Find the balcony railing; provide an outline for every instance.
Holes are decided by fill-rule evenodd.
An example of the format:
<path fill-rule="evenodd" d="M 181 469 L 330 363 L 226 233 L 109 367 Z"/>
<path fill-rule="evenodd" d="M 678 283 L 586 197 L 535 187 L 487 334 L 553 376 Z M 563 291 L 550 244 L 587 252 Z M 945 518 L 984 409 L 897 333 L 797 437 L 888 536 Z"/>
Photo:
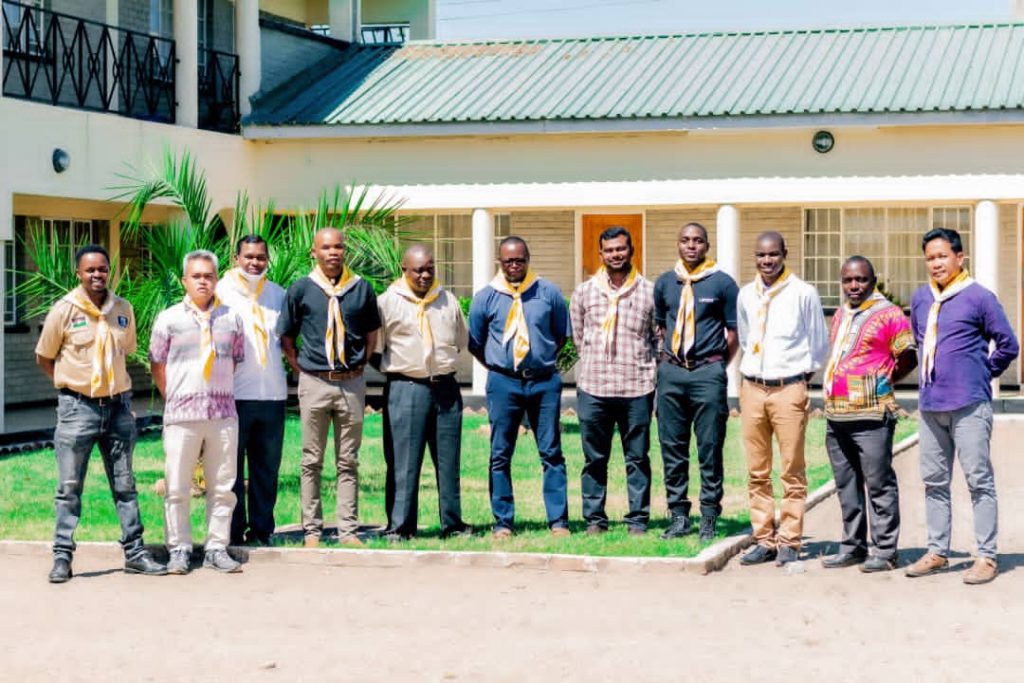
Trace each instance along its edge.
<path fill-rule="evenodd" d="M 175 44 L 173 40 L 148 35 L 8 0 L 2 0 L 3 96 L 43 102 L 51 104 L 119 114 L 134 118 L 165 122 L 175 122 Z"/>
<path fill-rule="evenodd" d="M 198 104 L 199 128 L 228 133 L 238 132 L 240 115 L 239 106 L 239 59 L 236 54 L 201 48 L 200 53 Z"/>
<path fill-rule="evenodd" d="M 361 38 L 363 44 L 374 45 L 400 45 L 406 43 L 409 37 L 409 24 L 393 24 L 389 25 L 381 24 L 370 24 L 361 26 Z"/>

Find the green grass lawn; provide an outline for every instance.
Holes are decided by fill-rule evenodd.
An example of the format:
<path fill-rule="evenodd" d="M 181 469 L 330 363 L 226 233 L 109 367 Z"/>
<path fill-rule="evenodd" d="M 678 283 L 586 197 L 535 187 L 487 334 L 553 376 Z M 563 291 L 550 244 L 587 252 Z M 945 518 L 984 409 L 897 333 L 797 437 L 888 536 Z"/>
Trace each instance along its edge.
<path fill-rule="evenodd" d="M 657 537 L 667 523 L 661 459 L 656 434 L 652 434 L 652 520 L 649 533 L 643 538 L 629 537 L 621 520 L 627 508 L 621 451 L 616 444 L 609 475 L 608 513 L 612 521 L 610 532 L 599 537 L 585 537 L 581 520 L 580 473 L 583 460 L 576 418 L 562 418 L 563 444 L 569 475 L 569 496 L 572 537 L 555 539 L 548 534 L 541 495 L 541 469 L 531 434 L 521 436 L 513 463 L 517 516 L 517 536 L 498 543 L 491 541 L 487 473 L 489 446 L 485 416 L 466 415 L 463 432 L 462 497 L 464 518 L 478 532 L 472 538 L 438 539 L 437 497 L 432 466 L 426 457 L 420 495 L 420 537 L 397 545 L 374 539 L 370 547 L 410 549 L 493 550 L 601 555 L 656 556 L 693 556 L 703 547 L 695 536 L 668 542 Z M 0 459 L 0 539 L 50 540 L 53 532 L 53 492 L 56 486 L 56 471 L 51 450 L 20 453 Z M 384 496 L 385 472 L 381 442 L 381 417 L 373 414 L 366 419 L 360 459 L 360 522 L 364 525 L 385 525 Z M 163 477 L 163 456 L 159 432 L 141 437 L 133 458 L 147 543 L 163 543 L 163 499 L 154 492 L 153 484 Z M 119 528 L 98 451 L 91 460 L 76 540 L 115 541 L 119 536 Z M 719 531 L 723 537 L 739 532 L 748 524 L 745 462 L 739 440 L 739 419 L 729 419 L 725 458 L 725 495 Z M 293 415 L 288 420 L 276 515 L 278 526 L 300 522 L 299 488 L 300 422 Z M 811 419 L 807 434 L 807 468 L 810 491 L 832 478 L 824 447 L 824 419 Z M 329 463 L 324 469 L 324 514 L 329 524 L 334 518 L 334 467 Z M 193 534 L 199 543 L 205 531 L 205 502 L 194 498 L 192 505 Z M 697 516 L 698 471 L 695 456 L 691 464 L 691 498 Z M 902 420 L 897 429 L 897 441 L 916 431 L 915 421 Z M 776 477 L 776 493 L 782 491 Z"/>

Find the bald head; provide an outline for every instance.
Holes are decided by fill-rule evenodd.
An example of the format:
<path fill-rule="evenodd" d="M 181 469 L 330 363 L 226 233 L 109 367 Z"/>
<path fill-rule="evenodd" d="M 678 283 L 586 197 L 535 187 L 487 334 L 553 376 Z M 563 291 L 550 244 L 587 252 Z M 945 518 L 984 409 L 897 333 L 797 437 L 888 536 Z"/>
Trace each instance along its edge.
<path fill-rule="evenodd" d="M 423 244 L 414 244 L 407 248 L 403 254 L 401 264 L 402 271 L 411 290 L 417 295 L 422 297 L 429 291 L 435 280 L 435 268 L 434 255 L 431 248 Z"/>
<path fill-rule="evenodd" d="M 341 275 L 344 265 L 344 237 L 342 232 L 334 228 L 324 228 L 317 231 L 314 236 L 312 252 L 320 268 L 327 277 L 336 280 Z"/>
<path fill-rule="evenodd" d="M 428 259 L 433 260 L 434 256 L 432 249 L 428 246 L 424 244 L 413 244 L 404 251 L 401 262 L 404 267 L 406 263 L 422 262 Z"/>

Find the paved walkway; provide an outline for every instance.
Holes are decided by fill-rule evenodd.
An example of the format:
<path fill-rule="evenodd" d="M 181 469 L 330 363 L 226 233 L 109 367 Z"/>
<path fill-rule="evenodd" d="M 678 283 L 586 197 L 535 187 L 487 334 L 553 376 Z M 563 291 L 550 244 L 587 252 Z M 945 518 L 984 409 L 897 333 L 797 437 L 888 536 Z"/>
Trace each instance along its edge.
<path fill-rule="evenodd" d="M 1003 576 L 989 586 L 964 587 L 958 571 L 911 581 L 900 573 L 866 576 L 854 569 L 825 571 L 814 561 L 805 561 L 802 573 L 789 573 L 770 567 L 742 568 L 735 563 L 712 576 L 599 574 L 435 567 L 378 570 L 264 564 L 230 577 L 200 570 L 187 577 L 149 578 L 123 575 L 97 551 L 79 553 L 76 578 L 67 586 L 46 585 L 47 558 L 0 554 L 0 680 L 383 680 L 760 681 L 827 680 L 948 681 L 1017 681 L 1024 664 L 1019 632 L 1024 619 L 1024 479 L 1024 421 L 1000 421 L 996 431 L 996 465 L 1001 507 Z M 905 558 L 915 559 L 923 549 L 923 501 L 914 450 L 898 461 L 903 501 Z M 827 552 L 839 529 L 838 505 L 832 498 L 809 514 L 807 545 L 812 556 Z M 969 507 L 962 482 L 956 484 L 954 548 L 962 565 L 970 552 Z"/>

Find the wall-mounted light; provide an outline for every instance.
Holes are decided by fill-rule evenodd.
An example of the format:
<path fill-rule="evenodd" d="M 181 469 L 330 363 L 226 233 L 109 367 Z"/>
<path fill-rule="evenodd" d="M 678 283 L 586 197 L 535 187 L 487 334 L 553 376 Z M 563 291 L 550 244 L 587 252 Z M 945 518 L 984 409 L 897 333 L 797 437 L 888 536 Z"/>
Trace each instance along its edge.
<path fill-rule="evenodd" d="M 70 165 L 70 156 L 68 152 L 60 148 L 54 148 L 52 156 L 52 164 L 53 168 L 56 173 L 62 173 L 68 169 Z"/>
<path fill-rule="evenodd" d="M 834 136 L 828 131 L 822 130 L 815 133 L 812 139 L 812 145 L 815 151 L 822 154 L 830 152 L 833 149 L 835 142 Z"/>

